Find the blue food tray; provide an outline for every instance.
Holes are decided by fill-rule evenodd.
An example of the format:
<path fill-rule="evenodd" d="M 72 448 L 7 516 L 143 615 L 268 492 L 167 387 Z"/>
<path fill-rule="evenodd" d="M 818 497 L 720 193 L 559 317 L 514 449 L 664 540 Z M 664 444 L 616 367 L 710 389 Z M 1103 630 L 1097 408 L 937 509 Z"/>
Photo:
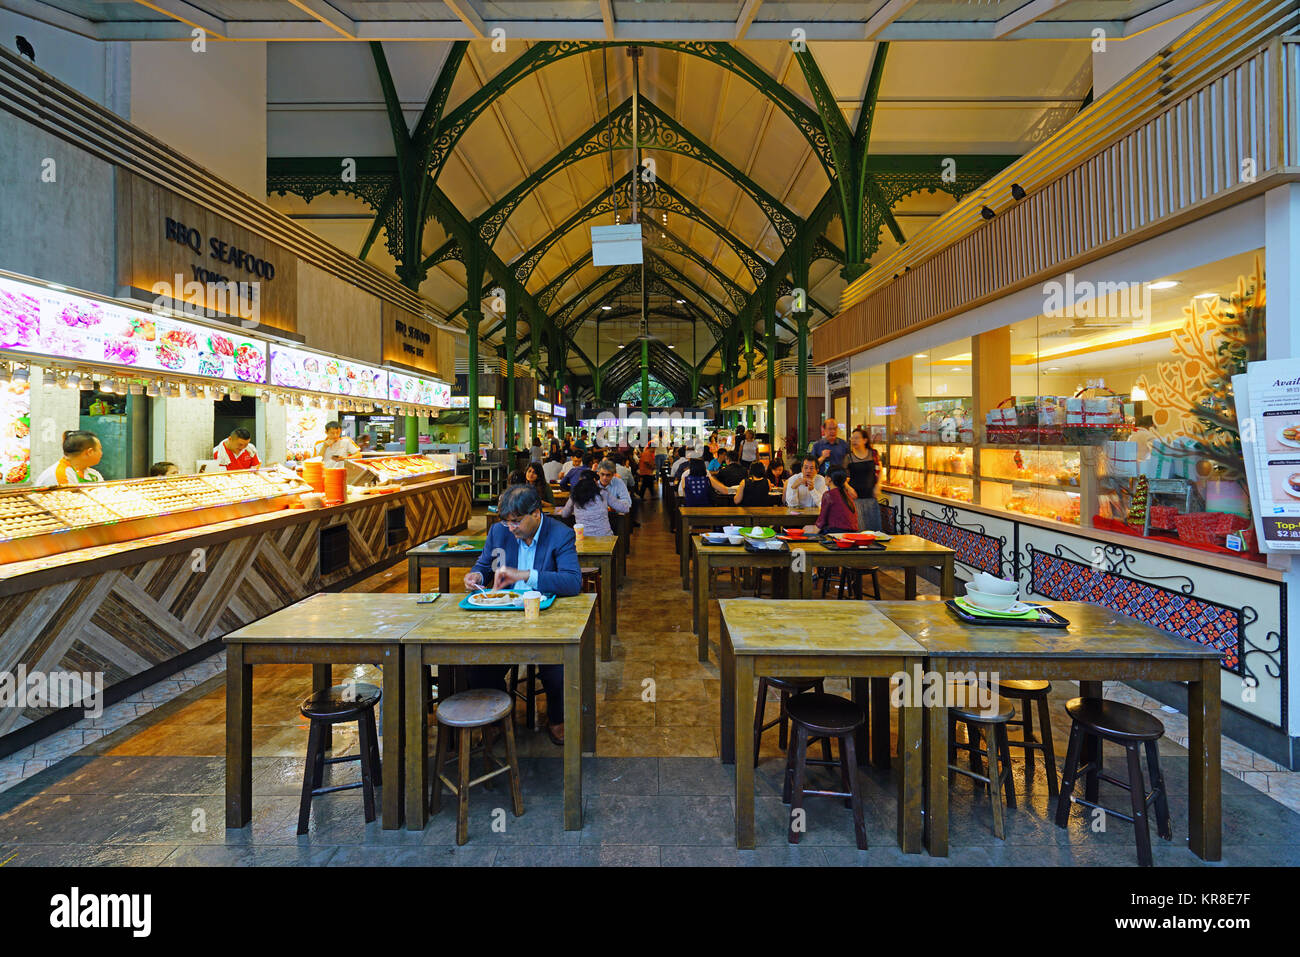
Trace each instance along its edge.
<path fill-rule="evenodd" d="M 472 611 L 523 611 L 523 603 L 513 606 L 487 608 L 474 605 L 469 602 L 470 595 L 466 594 L 458 604 L 459 608 Z M 556 597 L 553 593 L 552 595 L 544 595 L 540 604 L 540 609 L 544 610 L 550 607 L 556 601 Z"/>

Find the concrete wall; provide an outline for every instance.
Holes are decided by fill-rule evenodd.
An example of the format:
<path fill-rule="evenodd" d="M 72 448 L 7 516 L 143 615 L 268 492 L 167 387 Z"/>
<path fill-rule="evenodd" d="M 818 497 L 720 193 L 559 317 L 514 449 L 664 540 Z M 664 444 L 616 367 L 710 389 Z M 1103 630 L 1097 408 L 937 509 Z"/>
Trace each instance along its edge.
<path fill-rule="evenodd" d="M 193 51 L 190 43 L 132 42 L 130 60 L 131 86 L 130 121 L 262 202 L 266 195 L 266 47 L 265 43 L 210 41 L 203 53 Z"/>
<path fill-rule="evenodd" d="M 172 461 L 184 473 L 193 472 L 199 459 L 211 458 L 215 442 L 213 437 L 214 419 L 214 406 L 211 399 L 180 397 L 153 399 L 151 408 L 152 446 L 150 461 Z"/>
<path fill-rule="evenodd" d="M 32 365 L 30 372 L 31 390 L 31 473 L 32 479 L 58 461 L 62 454 L 62 432 L 80 428 L 79 408 L 80 391 L 53 387 L 46 388 L 40 384 L 42 369 Z"/>
<path fill-rule="evenodd" d="M 113 257 L 114 231 L 114 168 L 67 143 L 30 126 L 8 113 L 0 111 L 0 195 L 0 205 L 0 268 L 108 295 L 116 294 Z"/>
<path fill-rule="evenodd" d="M 82 36 L 0 8 L 0 40 L 8 49 L 16 51 L 15 36 L 22 35 L 31 43 L 36 52 L 36 66 L 86 96 L 122 116 L 128 115 L 130 89 L 129 44 L 120 42 L 98 42 Z"/>

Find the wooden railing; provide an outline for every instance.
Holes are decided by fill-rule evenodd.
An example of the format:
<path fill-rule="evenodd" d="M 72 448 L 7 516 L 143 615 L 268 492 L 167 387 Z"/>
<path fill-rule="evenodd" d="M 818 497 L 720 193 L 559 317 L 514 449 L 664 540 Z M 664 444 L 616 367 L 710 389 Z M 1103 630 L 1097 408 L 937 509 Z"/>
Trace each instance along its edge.
<path fill-rule="evenodd" d="M 846 289 L 841 314 L 813 330 L 811 348 L 819 365 L 870 347 L 1101 256 L 1148 234 L 1265 188 L 1260 182 L 1300 173 L 1297 139 L 1300 46 L 1294 38 L 1273 37 L 1260 46 L 1260 32 L 1300 25 L 1300 4 L 1230 3 L 1062 129 L 1044 144 L 1001 173 Z M 1010 200 L 1010 184 L 1019 183 L 1030 194 L 1017 204 Z M 985 223 L 978 212 L 986 203 L 1000 210 L 995 220 Z"/>

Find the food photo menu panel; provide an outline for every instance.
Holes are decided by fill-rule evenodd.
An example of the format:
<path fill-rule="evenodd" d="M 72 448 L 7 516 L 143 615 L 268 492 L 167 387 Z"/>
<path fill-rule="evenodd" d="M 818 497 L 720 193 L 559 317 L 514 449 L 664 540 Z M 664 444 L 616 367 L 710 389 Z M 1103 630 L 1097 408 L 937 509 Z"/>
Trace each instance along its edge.
<path fill-rule="evenodd" d="M 233 330 L 229 332 L 51 290 L 42 287 L 0 278 L 0 348 L 61 359 L 111 364 L 144 371 L 225 379 L 262 385 L 266 380 L 266 343 Z"/>

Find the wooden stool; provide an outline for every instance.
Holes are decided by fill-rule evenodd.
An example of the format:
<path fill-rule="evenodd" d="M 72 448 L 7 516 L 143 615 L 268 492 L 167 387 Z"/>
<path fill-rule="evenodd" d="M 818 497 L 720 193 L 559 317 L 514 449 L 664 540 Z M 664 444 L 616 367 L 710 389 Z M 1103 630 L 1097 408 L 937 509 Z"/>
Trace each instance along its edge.
<path fill-rule="evenodd" d="M 819 693 L 824 693 L 824 678 L 794 678 L 760 677 L 756 703 L 754 729 L 754 765 L 757 766 L 761 735 L 765 731 L 774 726 L 778 726 L 778 746 L 783 749 L 787 748 L 787 732 L 788 726 L 787 703 L 792 696 L 814 689 Z M 764 723 L 767 694 L 769 687 L 780 689 L 779 713 L 778 717 L 769 722 Z M 828 762 L 831 758 L 829 740 L 823 738 L 823 756 Z"/>
<path fill-rule="evenodd" d="M 363 790 L 365 822 L 375 821 L 374 785 L 382 777 L 374 710 L 382 695 L 379 688 L 365 683 L 352 683 L 335 686 L 316 693 L 303 700 L 300 713 L 311 721 L 297 834 L 307 834 L 312 798 L 323 794 L 359 788 Z M 356 721 L 358 725 L 359 754 L 325 758 L 324 736 L 336 723 Z M 352 784 L 322 787 L 324 765 L 360 761 L 362 781 Z"/>
<path fill-rule="evenodd" d="M 538 730 L 537 699 L 545 694 L 545 690 L 541 683 L 536 664 L 531 664 L 524 666 L 517 665 L 512 666 L 508 679 L 509 694 L 514 698 L 525 702 L 525 723 L 527 728 L 534 731 Z M 524 670 L 524 677 L 521 679 L 521 666 Z M 521 680 L 525 689 L 520 691 Z"/>
<path fill-rule="evenodd" d="M 837 696 L 813 692 L 792 695 L 785 707 L 792 725 L 783 790 L 783 801 L 791 805 L 788 843 L 799 843 L 802 831 L 794 826 L 806 794 L 843 797 L 852 809 L 857 848 L 867 850 L 864 808 L 857 775 L 854 737 L 866 720 L 864 711 L 854 702 Z M 811 739 L 836 737 L 839 742 L 839 765 L 844 791 L 809 790 L 805 788 L 806 765 L 835 766 L 836 762 L 828 760 L 817 761 L 807 757 L 807 746 Z"/>
<path fill-rule="evenodd" d="M 449 697 L 440 704 L 437 713 L 437 734 L 432 785 L 431 812 L 436 815 L 441 810 L 441 787 L 444 783 L 458 799 L 457 826 L 457 844 L 464 845 L 468 839 L 468 797 L 470 788 L 504 773 L 509 773 L 514 816 L 518 817 L 524 813 L 513 729 L 513 697 L 505 692 L 489 689 L 472 689 Z M 501 765 L 492 754 L 486 732 L 492 725 L 502 724 L 506 746 L 507 763 Z M 456 784 L 441 773 L 451 745 L 451 735 L 458 732 L 456 748 L 458 760 L 458 776 Z M 470 780 L 470 759 L 473 750 L 482 751 L 485 773 Z M 471 734 L 474 729 L 483 729 L 482 743 L 478 749 L 471 749 Z"/>
<path fill-rule="evenodd" d="M 1071 802 L 1102 810 L 1134 825 L 1139 865 L 1149 867 L 1153 865 L 1147 810 L 1154 801 L 1157 821 L 1157 833 L 1166 840 L 1173 840 L 1165 786 L 1159 763 L 1157 741 L 1164 735 L 1164 726 L 1157 718 L 1140 709 L 1114 701 L 1090 698 L 1073 698 L 1066 704 L 1066 711 L 1073 720 L 1056 813 L 1056 825 L 1067 827 Z M 1095 802 L 1098 778 L 1130 791 L 1132 817 Z M 1120 780 L 1103 772 L 1102 745 L 1107 740 L 1123 745 L 1127 754 L 1128 780 Z M 1140 747 L 1145 749 L 1153 791 L 1146 793 L 1141 766 Z M 1071 796 L 1079 775 L 1086 775 L 1087 800 Z M 1080 750 L 1085 743 L 1091 744 L 1091 759 L 1080 765 Z"/>
<path fill-rule="evenodd" d="M 1048 698 L 1051 691 L 1051 683 L 1045 680 L 1005 680 L 999 682 L 997 690 L 1002 697 L 1019 702 L 1023 718 L 1008 720 L 1007 726 L 1020 726 L 1023 730 L 1023 736 L 1021 740 L 1011 739 L 1007 742 L 1010 747 L 1022 748 L 1025 752 L 1027 778 L 1032 777 L 1035 765 L 1031 752 L 1036 750 L 1042 753 L 1048 780 L 1049 797 L 1058 797 L 1054 748 L 1050 720 Z M 1036 737 L 1033 728 L 1033 706 L 1036 701 L 1038 707 L 1041 741 Z"/>
<path fill-rule="evenodd" d="M 995 700 L 993 713 L 987 713 L 969 702 L 966 706 L 952 706 L 948 708 L 949 732 L 949 770 L 971 778 L 977 782 L 977 789 L 982 784 L 989 784 L 994 836 L 1004 840 L 1005 834 L 1002 806 L 999 791 L 1004 789 L 1006 805 L 1013 809 L 1016 805 L 1007 731 L 1008 722 L 1014 716 L 1014 709 L 1003 699 L 999 697 Z M 956 701 L 959 694 L 967 694 L 967 702 L 976 690 L 975 686 L 950 683 L 947 687 L 947 701 Z M 970 769 L 961 768 L 956 763 L 958 749 L 969 751 Z M 966 724 L 967 744 L 958 744 L 955 734 L 957 721 Z M 983 774 L 980 759 L 983 755 L 988 758 L 988 773 Z M 981 729 L 984 734 L 987 747 L 983 750 L 979 746 Z"/>
<path fill-rule="evenodd" d="M 847 590 L 857 599 L 863 599 L 862 580 L 863 574 L 870 574 L 873 584 L 874 600 L 881 600 L 879 577 L 879 568 L 873 566 L 868 568 L 857 570 L 841 567 L 837 570 L 828 570 L 822 581 L 822 597 L 825 598 L 832 579 L 836 582 L 837 598 L 843 599 Z"/>

